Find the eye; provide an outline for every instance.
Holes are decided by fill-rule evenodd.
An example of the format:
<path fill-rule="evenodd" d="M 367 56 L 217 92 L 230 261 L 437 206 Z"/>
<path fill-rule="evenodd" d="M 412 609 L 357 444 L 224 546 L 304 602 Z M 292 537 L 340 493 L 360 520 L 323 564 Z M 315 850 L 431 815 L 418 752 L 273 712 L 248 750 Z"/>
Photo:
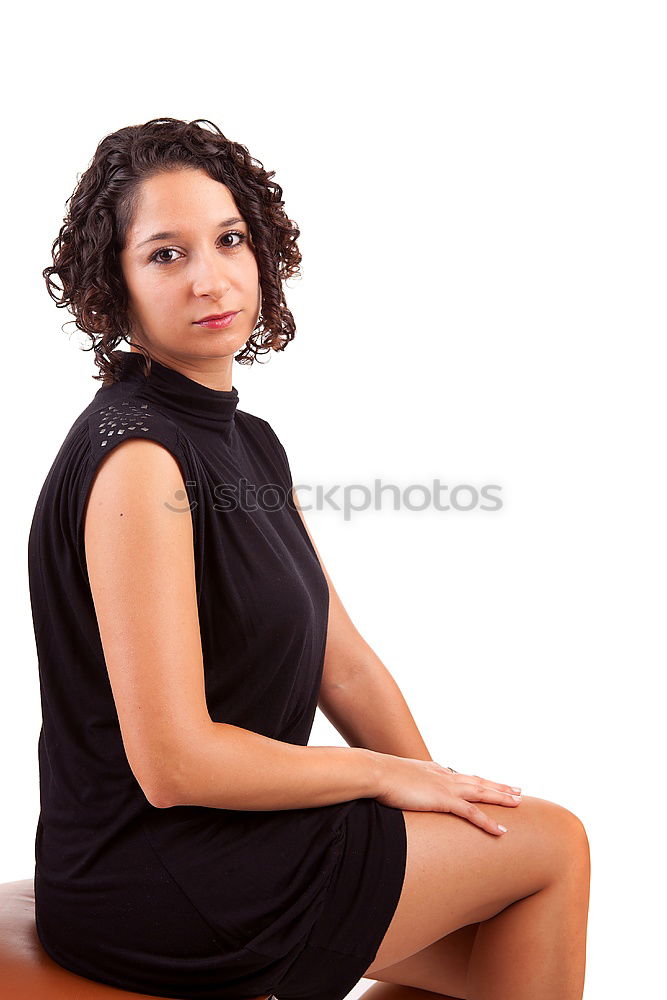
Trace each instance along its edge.
<path fill-rule="evenodd" d="M 169 260 L 159 259 L 158 256 L 159 254 L 176 252 L 173 248 L 161 248 L 150 256 L 149 260 L 154 262 L 158 264 L 163 264 L 170 263 L 173 261 Z"/>
<path fill-rule="evenodd" d="M 229 231 L 223 235 L 222 239 L 228 237 L 239 236 L 239 243 L 233 245 L 228 247 L 230 249 L 235 249 L 243 244 L 247 239 L 246 234 L 240 231 Z"/>
<path fill-rule="evenodd" d="M 224 240 L 230 237 L 238 237 L 238 243 L 231 245 L 227 244 L 223 244 L 223 248 L 234 251 L 238 249 L 248 240 L 248 236 L 241 231 L 228 231 L 221 236 L 219 240 Z M 149 258 L 149 262 L 154 262 L 159 265 L 164 265 L 174 262 L 174 258 L 168 259 L 159 258 L 159 254 L 180 253 L 175 248 L 171 247 L 157 249 Z"/>

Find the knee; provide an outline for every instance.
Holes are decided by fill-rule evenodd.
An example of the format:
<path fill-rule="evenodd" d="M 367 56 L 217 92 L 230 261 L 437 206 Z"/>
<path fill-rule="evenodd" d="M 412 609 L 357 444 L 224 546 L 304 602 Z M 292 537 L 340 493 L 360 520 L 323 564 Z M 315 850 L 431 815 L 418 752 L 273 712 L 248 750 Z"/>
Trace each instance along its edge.
<path fill-rule="evenodd" d="M 590 851 L 587 833 L 583 822 L 579 816 L 561 804 L 545 799 L 525 796 L 521 808 L 525 805 L 529 805 L 526 815 L 533 836 L 538 838 L 542 846 L 548 852 L 552 873 L 560 877 L 566 873 L 583 877 L 590 871 Z"/>
<path fill-rule="evenodd" d="M 575 813 L 571 813 L 573 830 L 571 834 L 572 842 L 571 855 L 581 864 L 583 872 L 589 877 L 591 864 L 590 855 L 590 845 L 586 829 L 581 819 Z"/>
<path fill-rule="evenodd" d="M 566 828 L 566 835 L 571 843 L 572 848 L 581 852 L 587 855 L 589 854 L 589 842 L 586 829 L 584 824 L 580 817 L 575 813 L 563 806 L 557 806 L 565 815 L 564 820 Z"/>
<path fill-rule="evenodd" d="M 586 829 L 582 819 L 575 813 L 564 806 L 550 801 L 551 812 L 563 865 L 574 873 L 575 871 L 581 873 L 590 870 L 590 846 Z"/>

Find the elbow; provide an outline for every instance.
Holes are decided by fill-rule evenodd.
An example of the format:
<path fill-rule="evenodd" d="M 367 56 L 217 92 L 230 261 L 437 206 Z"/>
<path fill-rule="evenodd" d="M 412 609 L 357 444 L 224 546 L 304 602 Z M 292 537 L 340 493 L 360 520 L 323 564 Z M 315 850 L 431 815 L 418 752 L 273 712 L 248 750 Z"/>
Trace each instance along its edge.
<path fill-rule="evenodd" d="M 176 768 L 165 767 L 160 769 L 160 774 L 156 776 L 154 772 L 150 778 L 144 773 L 139 774 L 135 771 L 135 777 L 140 786 L 145 797 L 151 806 L 158 809 L 169 808 L 182 803 L 176 791 L 174 777 Z M 167 775 L 171 777 L 167 781 Z"/>
<path fill-rule="evenodd" d="M 165 784 L 151 783 L 137 779 L 139 784 L 146 799 L 151 806 L 158 809 L 169 808 L 176 804 L 176 800 L 171 790 L 167 788 Z"/>
<path fill-rule="evenodd" d="M 199 773 L 201 765 L 201 753 L 208 731 L 190 729 L 177 737 L 172 731 L 169 743 L 162 741 L 154 744 L 142 754 L 141 765 L 132 768 L 137 779 L 148 802 L 155 808 L 161 809 L 190 804 L 195 775 Z"/>
<path fill-rule="evenodd" d="M 165 796 L 155 795 L 149 795 L 145 790 L 144 793 L 150 805 L 157 809 L 164 809 L 173 807 L 175 803 L 172 799 Z"/>

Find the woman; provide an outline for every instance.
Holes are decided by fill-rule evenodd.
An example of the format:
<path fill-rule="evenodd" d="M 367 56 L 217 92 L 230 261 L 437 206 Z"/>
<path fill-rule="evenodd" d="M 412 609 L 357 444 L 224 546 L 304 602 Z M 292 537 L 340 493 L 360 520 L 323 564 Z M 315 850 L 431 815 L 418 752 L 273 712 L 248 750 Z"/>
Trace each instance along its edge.
<path fill-rule="evenodd" d="M 103 384 L 69 431 L 40 493 L 30 534 L 29 570 L 43 709 L 39 749 L 41 808 L 36 840 L 35 898 L 38 934 L 53 959 L 76 973 L 130 990 L 169 997 L 341 1000 L 362 977 L 377 979 L 376 1000 L 408 1000 L 410 986 L 448 997 L 574 1000 L 582 996 L 589 879 L 588 843 L 582 822 L 564 806 L 519 795 L 510 786 L 438 765 L 431 758 L 397 685 L 352 624 L 319 557 L 296 503 L 287 455 L 268 421 L 239 409 L 231 365 L 286 346 L 295 333 L 281 283 L 299 270 L 298 230 L 283 213 L 282 190 L 244 147 L 195 122 L 158 119 L 106 136 L 78 184 L 44 276 L 50 292 L 90 337 Z M 318 703 L 349 747 L 307 746 Z"/>

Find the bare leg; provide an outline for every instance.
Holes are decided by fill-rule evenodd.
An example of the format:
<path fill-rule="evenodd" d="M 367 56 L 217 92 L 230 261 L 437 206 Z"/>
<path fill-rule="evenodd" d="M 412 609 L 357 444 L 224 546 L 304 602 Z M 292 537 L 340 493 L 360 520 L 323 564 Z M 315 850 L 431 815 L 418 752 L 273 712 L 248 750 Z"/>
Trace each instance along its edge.
<path fill-rule="evenodd" d="M 480 923 L 470 957 L 466 995 L 471 1000 L 570 1000 L 582 1000 L 584 984 L 590 869 L 588 847 L 571 856 L 571 865 L 548 885 L 532 895 L 514 902 L 496 915 Z"/>
<path fill-rule="evenodd" d="M 511 827 L 506 839 L 493 838 L 452 815 L 405 813 L 409 845 L 407 873 L 401 900 L 374 962 L 363 975 L 380 983 L 419 991 L 419 995 L 373 988 L 366 995 L 371 1000 L 415 1000 L 432 996 L 477 1000 L 582 1000 L 590 870 L 589 846 L 583 825 L 574 814 L 550 801 L 528 797 L 514 810 L 485 803 L 486 812 Z"/>
<path fill-rule="evenodd" d="M 479 924 L 475 923 L 460 928 L 433 943 L 424 949 L 390 967 L 377 971 L 371 976 L 384 986 L 390 985 L 398 990 L 377 990 L 374 985 L 363 996 L 363 1000 L 400 1000 L 403 996 L 399 989 L 403 987 L 417 989 L 423 1000 L 430 1000 L 435 996 L 447 999 L 466 997 L 467 979 L 472 949 Z"/>

